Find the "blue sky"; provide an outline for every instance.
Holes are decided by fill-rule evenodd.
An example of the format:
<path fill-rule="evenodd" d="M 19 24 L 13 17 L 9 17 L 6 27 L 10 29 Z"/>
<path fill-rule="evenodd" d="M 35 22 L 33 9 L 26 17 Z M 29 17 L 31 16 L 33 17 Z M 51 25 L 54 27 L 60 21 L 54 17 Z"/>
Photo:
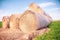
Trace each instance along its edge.
<path fill-rule="evenodd" d="M 2 20 L 2 17 L 5 16 L 10 16 L 12 14 L 17 14 L 22 13 L 26 10 L 28 9 L 29 5 L 33 2 L 37 4 L 48 14 L 54 19 L 52 20 L 60 20 L 60 0 L 0 0 L 0 20 Z"/>

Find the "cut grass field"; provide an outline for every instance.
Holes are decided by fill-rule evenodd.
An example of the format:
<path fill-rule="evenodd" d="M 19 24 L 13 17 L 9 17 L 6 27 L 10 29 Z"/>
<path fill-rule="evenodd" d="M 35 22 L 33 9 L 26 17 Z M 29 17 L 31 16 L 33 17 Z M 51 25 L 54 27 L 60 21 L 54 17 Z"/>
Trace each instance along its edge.
<path fill-rule="evenodd" d="M 45 35 L 39 36 L 39 35 L 34 39 L 37 40 L 60 40 L 60 21 L 54 21 L 49 25 L 50 31 L 49 32 L 44 34 Z"/>
<path fill-rule="evenodd" d="M 54 21 L 49 25 L 50 31 L 49 32 L 44 34 L 45 35 L 40 36 L 38 36 L 40 35 L 36 36 L 35 40 L 60 40 L 60 21 Z M 2 27 L 2 22 L 0 22 L 0 27 Z"/>

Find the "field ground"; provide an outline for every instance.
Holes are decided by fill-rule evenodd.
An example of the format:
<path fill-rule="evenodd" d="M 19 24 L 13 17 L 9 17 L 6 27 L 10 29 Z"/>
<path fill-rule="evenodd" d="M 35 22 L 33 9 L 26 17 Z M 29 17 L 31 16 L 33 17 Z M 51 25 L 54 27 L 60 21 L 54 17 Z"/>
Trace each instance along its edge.
<path fill-rule="evenodd" d="M 38 36 L 40 35 L 36 36 L 35 40 L 60 40 L 60 21 L 54 21 L 48 26 L 50 29 L 50 31 L 49 32 L 44 34 L 45 35 L 40 36 Z M 2 27 L 2 22 L 0 22 L 0 27 Z"/>

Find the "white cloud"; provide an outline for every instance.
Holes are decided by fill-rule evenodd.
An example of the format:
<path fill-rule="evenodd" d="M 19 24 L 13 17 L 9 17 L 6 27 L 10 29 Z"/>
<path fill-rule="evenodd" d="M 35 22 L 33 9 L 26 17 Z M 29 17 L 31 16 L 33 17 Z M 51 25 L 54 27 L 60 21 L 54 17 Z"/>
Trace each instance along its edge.
<path fill-rule="evenodd" d="M 49 9 L 46 9 L 45 12 L 46 12 L 51 16 L 53 20 L 60 20 L 60 8 L 53 8 Z"/>
<path fill-rule="evenodd" d="M 48 10 L 52 11 L 56 11 L 57 13 L 60 9 L 60 8 L 51 8 Z"/>
<path fill-rule="evenodd" d="M 49 2 L 45 3 L 40 3 L 39 6 L 43 8 L 53 5 L 57 5 L 56 4 L 52 2 Z"/>
<path fill-rule="evenodd" d="M 8 11 L 0 9 L 0 21 L 2 21 L 2 17 L 5 16 L 10 16 L 10 13 Z"/>
<path fill-rule="evenodd" d="M 55 12 L 55 14 L 53 13 L 51 14 L 50 14 L 54 21 L 55 20 L 60 20 L 60 14 L 56 14 Z"/>

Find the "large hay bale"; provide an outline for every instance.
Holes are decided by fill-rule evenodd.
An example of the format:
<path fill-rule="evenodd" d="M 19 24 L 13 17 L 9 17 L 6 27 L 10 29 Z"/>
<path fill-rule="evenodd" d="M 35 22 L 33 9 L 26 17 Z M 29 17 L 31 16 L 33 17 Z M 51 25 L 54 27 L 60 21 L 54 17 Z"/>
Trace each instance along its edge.
<path fill-rule="evenodd" d="M 37 4 L 33 3 L 32 2 L 29 6 L 28 10 L 30 10 L 34 12 L 36 12 L 42 14 L 45 12 L 41 9 L 43 8 L 40 8 Z"/>
<path fill-rule="evenodd" d="M 37 13 L 33 12 L 29 10 L 25 11 L 23 15 L 21 17 L 19 23 L 19 27 L 23 32 L 28 33 L 29 33 L 41 28 L 47 27 L 50 23 L 49 19 L 48 19 L 44 16 Z"/>
<path fill-rule="evenodd" d="M 16 29 L 20 27 L 18 27 L 19 25 L 19 20 L 21 15 L 19 14 L 12 14 L 10 17 L 10 26 L 9 24 L 11 30 L 12 29 Z"/>
<path fill-rule="evenodd" d="M 52 21 L 52 18 L 47 14 L 46 14 L 44 10 L 41 10 L 43 9 L 36 4 L 35 3 L 31 3 L 28 10 L 30 10 L 36 13 L 40 13 L 38 14 L 43 15 L 51 21 Z"/>
<path fill-rule="evenodd" d="M 7 28 L 9 27 L 9 17 L 7 16 L 3 16 L 2 21 L 2 28 L 6 29 Z"/>

